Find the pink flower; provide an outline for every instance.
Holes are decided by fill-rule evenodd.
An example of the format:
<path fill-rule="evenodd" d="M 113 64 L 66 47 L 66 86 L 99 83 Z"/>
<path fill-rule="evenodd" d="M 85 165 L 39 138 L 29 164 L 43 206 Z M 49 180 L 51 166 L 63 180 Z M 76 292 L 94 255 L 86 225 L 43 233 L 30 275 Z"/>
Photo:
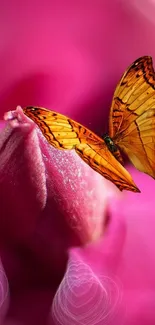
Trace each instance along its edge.
<path fill-rule="evenodd" d="M 33 325 L 47 324 L 49 320 L 51 324 L 76 325 L 86 324 L 93 325 L 113 324 L 142 325 L 151 325 L 155 323 L 154 300 L 155 281 L 154 272 L 154 180 L 132 169 L 131 170 L 135 182 L 142 192 L 141 194 L 123 193 L 118 199 L 118 193 L 113 186 L 92 170 L 72 152 L 65 153 L 57 151 L 49 146 L 33 123 L 23 116 L 22 111 L 18 108 L 15 119 L 1 128 L 0 141 L 0 242 L 2 266 L 0 299 L 1 313 L 1 324 L 6 325 L 29 324 Z M 12 4 L 5 2 L 1 9 L 1 46 L 0 115 L 2 120 L 5 111 L 14 110 L 17 105 L 39 105 L 59 111 L 83 123 L 99 134 L 105 132 L 111 99 L 116 83 L 128 65 L 138 57 L 147 54 L 154 56 L 155 52 L 153 44 L 154 22 L 150 18 L 155 6 L 149 1 L 142 1 L 140 8 L 137 1 L 130 2 L 118 0 L 112 2 L 76 1 L 56 1 L 32 3 L 28 1 L 24 4 L 17 0 Z"/>
<path fill-rule="evenodd" d="M 5 114 L 5 119 L 10 119 L 10 123 L 1 131 L 1 141 L 0 145 L 1 155 L 1 165 L 0 169 L 1 179 L 0 193 L 1 207 L 1 239 L 3 248 L 2 255 L 2 260 L 7 273 L 9 283 L 12 288 L 12 299 L 10 302 L 11 310 L 15 297 L 19 302 L 19 298 L 26 290 L 27 299 L 32 299 L 29 291 L 34 291 L 34 295 L 36 294 L 33 286 L 37 286 L 38 290 L 44 290 L 51 304 L 54 293 L 64 274 L 67 262 L 67 252 L 70 247 L 77 245 L 84 245 L 101 237 L 103 233 L 106 213 L 108 187 L 107 182 L 86 165 L 75 153 L 58 151 L 48 144 L 39 130 L 23 113 L 22 109 L 18 106 L 17 110 Z M 7 249 L 8 241 L 13 249 Z M 35 317 L 40 317 L 39 313 Z M 21 305 L 23 300 L 20 298 Z M 49 295 L 49 286 L 51 287 Z"/>

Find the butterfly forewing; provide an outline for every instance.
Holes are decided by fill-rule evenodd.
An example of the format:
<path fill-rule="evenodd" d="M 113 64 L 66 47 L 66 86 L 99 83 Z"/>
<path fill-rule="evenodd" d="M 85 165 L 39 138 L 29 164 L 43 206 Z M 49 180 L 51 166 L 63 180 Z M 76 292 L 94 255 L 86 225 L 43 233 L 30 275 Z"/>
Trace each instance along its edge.
<path fill-rule="evenodd" d="M 44 135 L 51 145 L 58 149 L 72 149 L 79 143 L 80 143 L 78 135 L 75 131 L 70 123 L 70 120 L 64 116 L 55 112 L 43 108 L 35 107 L 27 107 L 23 109 L 24 113 L 30 118 L 37 124 Z"/>
<path fill-rule="evenodd" d="M 108 149 L 103 139 L 99 137 L 94 133 L 82 125 L 58 113 L 43 108 L 37 107 L 27 107 L 23 109 L 25 114 L 29 117 L 37 124 L 44 135 L 48 141 L 51 145 L 58 149 L 74 149 L 81 158 L 92 168 L 106 178 L 111 181 L 121 190 L 125 189 L 131 191 L 138 192 L 139 191 L 127 170 L 119 163 Z"/>

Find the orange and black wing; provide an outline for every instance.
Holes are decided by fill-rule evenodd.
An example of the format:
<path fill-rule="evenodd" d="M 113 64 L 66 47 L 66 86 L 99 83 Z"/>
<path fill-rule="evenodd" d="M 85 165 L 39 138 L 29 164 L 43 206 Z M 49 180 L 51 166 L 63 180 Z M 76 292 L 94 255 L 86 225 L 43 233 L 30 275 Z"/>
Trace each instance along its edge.
<path fill-rule="evenodd" d="M 152 58 L 148 56 L 145 56 L 138 59 L 127 69 L 116 88 L 111 107 L 109 123 L 109 132 L 114 141 L 127 155 L 136 168 L 145 173 L 146 173 L 155 178 L 155 74 L 152 62 Z"/>
<path fill-rule="evenodd" d="M 130 191 L 139 192 L 130 175 L 126 169 L 118 162 L 108 149 L 103 139 L 100 138 L 95 134 L 80 124 L 70 119 L 63 115 L 47 109 L 36 107 L 27 107 L 23 109 L 24 113 L 36 123 L 39 127 L 43 134 L 51 145 L 58 149 L 66 150 L 69 149 L 69 150 L 74 149 L 81 158 L 92 168 L 106 178 L 112 182 L 121 190 L 125 189 Z"/>

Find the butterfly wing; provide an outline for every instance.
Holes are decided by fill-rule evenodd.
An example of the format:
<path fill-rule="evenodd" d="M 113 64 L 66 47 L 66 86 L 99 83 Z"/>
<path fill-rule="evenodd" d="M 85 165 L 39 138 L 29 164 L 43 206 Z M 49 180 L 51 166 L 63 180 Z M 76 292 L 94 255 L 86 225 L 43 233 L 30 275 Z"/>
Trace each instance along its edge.
<path fill-rule="evenodd" d="M 139 170 L 146 173 L 155 178 L 155 75 L 152 62 L 152 58 L 148 56 L 145 56 L 138 59 L 127 69 L 116 88 L 111 107 L 109 123 L 109 132 L 114 141 L 128 156 L 131 161 L 135 166 Z"/>
<path fill-rule="evenodd" d="M 129 173 L 115 158 L 108 149 L 105 143 L 95 143 L 94 145 L 92 140 L 90 144 L 88 140 L 88 144 L 81 144 L 77 146 L 76 146 L 75 150 L 86 163 L 97 172 L 99 173 L 107 179 L 114 183 L 121 191 L 123 190 L 127 190 L 135 192 L 140 192 L 139 190 L 133 181 L 130 174 Z"/>
<path fill-rule="evenodd" d="M 103 139 L 100 138 L 95 134 L 80 124 L 72 120 L 61 114 L 43 108 L 35 107 L 27 107 L 23 109 L 24 113 L 36 123 L 39 127 L 43 134 L 51 145 L 58 149 L 74 149 L 81 158 L 92 168 L 106 178 L 111 181 L 121 190 L 125 189 L 130 191 L 139 192 L 139 190 L 134 183 L 130 175 L 126 169 L 118 162 L 108 149 Z"/>

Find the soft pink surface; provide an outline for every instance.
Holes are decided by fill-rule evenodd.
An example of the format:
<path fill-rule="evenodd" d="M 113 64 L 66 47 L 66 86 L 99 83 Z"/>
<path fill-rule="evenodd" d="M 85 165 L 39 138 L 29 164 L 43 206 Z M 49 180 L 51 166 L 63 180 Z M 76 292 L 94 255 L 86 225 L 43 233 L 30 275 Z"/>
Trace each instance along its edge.
<path fill-rule="evenodd" d="M 1 147 L 0 154 L 0 245 L 2 262 L 9 282 L 10 304 L 4 271 L 0 279 L 2 291 L 0 295 L 1 319 L 9 306 L 5 325 L 35 325 L 46 324 L 48 315 L 51 309 L 51 325 L 56 324 L 59 316 L 63 325 L 81 325 L 84 320 L 86 325 L 120 324 L 135 325 L 155 325 L 154 230 L 155 226 L 154 199 L 155 182 L 147 176 L 132 170 L 132 174 L 137 185 L 141 190 L 142 194 L 124 193 L 121 201 L 110 199 L 109 214 L 109 225 L 104 236 L 98 241 L 85 248 L 71 248 L 76 244 L 82 244 L 101 235 L 103 230 L 102 222 L 106 216 L 106 205 L 107 197 L 111 192 L 111 186 L 85 165 L 73 153 L 61 154 L 49 147 L 34 126 L 21 121 L 20 127 L 12 129 L 10 125 L 1 133 L 0 140 Z M 6 1 L 1 3 L 0 18 L 1 25 L 0 32 L 1 45 L 0 50 L 0 118 L 5 111 L 14 110 L 17 105 L 38 105 L 57 110 L 66 114 L 100 133 L 105 130 L 109 108 L 114 88 L 124 69 L 136 58 L 143 55 L 152 55 L 155 59 L 154 36 L 154 4 L 149 1 L 107 1 L 80 0 L 76 1 L 27 1 L 23 3 L 17 0 L 12 3 Z M 80 173 L 72 178 L 76 165 Z M 66 273 L 67 253 L 69 248 L 69 260 Z M 63 309 L 59 297 L 63 298 Z M 70 162 L 64 164 L 64 159 Z"/>
<path fill-rule="evenodd" d="M 1 158 L 0 171 L 0 198 L 1 212 L 0 225 L 1 251 L 2 261 L 7 275 L 10 288 L 10 306 L 8 315 L 27 322 L 42 323 L 43 319 L 47 317 L 49 308 L 52 303 L 53 296 L 65 272 L 67 264 L 67 250 L 76 245 L 84 245 L 103 236 L 107 214 L 107 200 L 110 195 L 117 195 L 117 191 L 114 186 L 95 172 L 87 165 L 73 152 L 58 151 L 49 145 L 35 124 L 24 115 L 22 110 L 19 106 L 16 110 L 5 114 L 5 119 L 9 123 L 1 130 L 0 145 Z M 34 303 L 32 308 L 28 307 L 33 301 L 37 301 L 36 308 Z M 39 304 L 42 304 L 41 316 L 38 312 Z"/>

